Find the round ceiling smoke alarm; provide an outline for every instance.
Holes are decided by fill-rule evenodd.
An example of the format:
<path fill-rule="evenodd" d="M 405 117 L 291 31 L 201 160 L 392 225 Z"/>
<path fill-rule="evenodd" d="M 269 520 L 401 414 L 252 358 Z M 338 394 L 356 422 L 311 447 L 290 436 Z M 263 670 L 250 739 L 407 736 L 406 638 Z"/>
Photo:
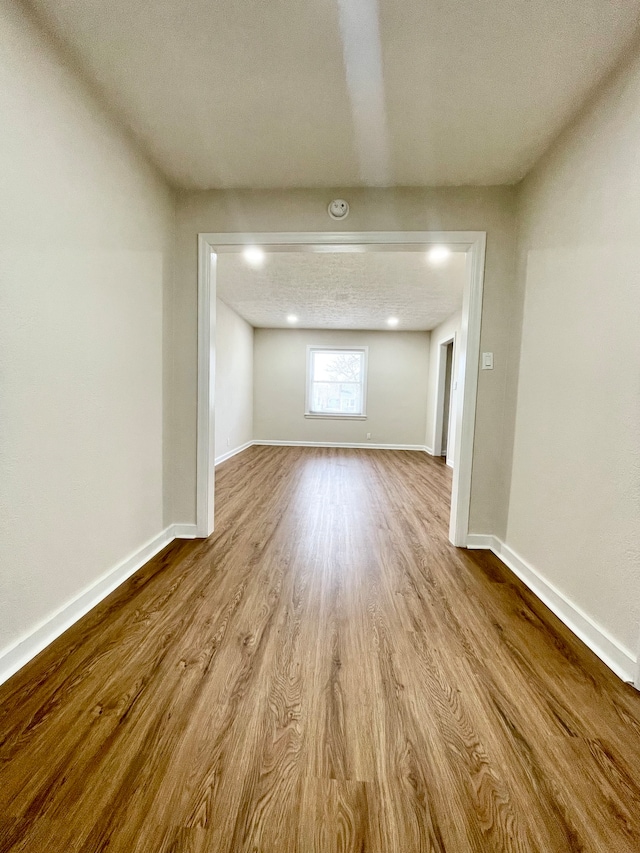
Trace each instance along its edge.
<path fill-rule="evenodd" d="M 330 217 L 335 220 L 343 220 L 348 216 L 350 208 L 348 202 L 343 199 L 334 199 L 328 206 L 328 212 Z"/>

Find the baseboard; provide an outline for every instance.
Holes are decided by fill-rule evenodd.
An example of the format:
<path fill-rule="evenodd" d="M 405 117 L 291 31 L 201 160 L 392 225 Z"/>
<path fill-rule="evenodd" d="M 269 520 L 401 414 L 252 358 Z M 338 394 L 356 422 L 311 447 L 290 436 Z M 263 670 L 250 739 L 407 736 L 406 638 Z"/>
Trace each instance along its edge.
<path fill-rule="evenodd" d="M 230 458 L 242 452 L 252 446 L 255 442 L 251 440 L 215 458 L 215 464 L 216 466 Z"/>
<path fill-rule="evenodd" d="M 186 523 L 179 524 L 174 524 L 169 528 L 172 533 L 172 538 L 191 539 L 200 538 L 198 532 L 196 524 Z"/>
<path fill-rule="evenodd" d="M 425 445 L 423 448 L 424 452 L 431 456 L 434 456 L 434 453 L 433 448 L 430 447 Z"/>
<path fill-rule="evenodd" d="M 145 544 L 137 551 L 100 578 L 62 607 L 16 643 L 0 653 L 0 684 L 8 679 L 64 632 L 99 603 L 175 538 L 174 527 L 170 526 Z"/>
<path fill-rule="evenodd" d="M 308 447 L 324 447 L 347 448 L 370 449 L 380 449 L 414 451 L 425 451 L 425 445 L 381 444 L 368 441 L 363 443 L 341 442 L 322 442 L 300 441 L 277 440 L 255 439 L 252 444 L 262 446 L 285 446 Z"/>
<path fill-rule="evenodd" d="M 499 541 L 495 536 L 488 534 L 468 534 L 466 546 L 469 549 L 476 549 L 491 550 L 499 556 L 496 549 L 499 548 Z"/>
<path fill-rule="evenodd" d="M 548 581 L 533 567 L 497 537 L 490 535 L 470 534 L 467 539 L 467 548 L 481 548 L 491 550 L 543 603 L 623 681 L 634 683 L 637 665 L 633 655 L 564 594 Z"/>

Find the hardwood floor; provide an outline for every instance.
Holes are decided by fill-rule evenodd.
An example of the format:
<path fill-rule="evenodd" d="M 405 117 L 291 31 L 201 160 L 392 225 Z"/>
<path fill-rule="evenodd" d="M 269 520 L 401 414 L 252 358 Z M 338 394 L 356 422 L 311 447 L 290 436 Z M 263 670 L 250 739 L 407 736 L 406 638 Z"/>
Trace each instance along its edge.
<path fill-rule="evenodd" d="M 640 849 L 640 695 L 616 679 L 492 554 L 456 550 L 446 541 L 450 472 L 438 461 L 413 452 L 254 447 L 218 468 L 216 533 L 206 542 L 175 542 L 0 689 L 0 850 L 33 853 L 393 853 L 451 853 L 517 851 L 521 853 L 638 853 Z"/>

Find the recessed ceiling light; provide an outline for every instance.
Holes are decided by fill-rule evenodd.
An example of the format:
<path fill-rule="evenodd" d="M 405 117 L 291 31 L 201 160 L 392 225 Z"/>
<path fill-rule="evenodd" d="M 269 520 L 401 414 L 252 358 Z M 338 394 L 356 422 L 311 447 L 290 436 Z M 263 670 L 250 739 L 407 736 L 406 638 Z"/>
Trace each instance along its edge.
<path fill-rule="evenodd" d="M 433 264 L 442 264 L 451 256 L 451 250 L 446 246 L 433 246 L 427 253 L 428 260 Z"/>
<path fill-rule="evenodd" d="M 387 324 L 392 327 L 394 327 L 398 325 L 399 321 L 400 320 L 396 317 L 389 317 L 387 320 Z"/>
<path fill-rule="evenodd" d="M 299 318 L 295 315 L 291 314 L 286 317 L 288 323 L 293 324 L 297 323 Z"/>
<path fill-rule="evenodd" d="M 262 248 L 255 246 L 249 246 L 244 249 L 243 256 L 246 262 L 253 267 L 259 267 L 264 263 L 265 257 L 265 253 Z"/>

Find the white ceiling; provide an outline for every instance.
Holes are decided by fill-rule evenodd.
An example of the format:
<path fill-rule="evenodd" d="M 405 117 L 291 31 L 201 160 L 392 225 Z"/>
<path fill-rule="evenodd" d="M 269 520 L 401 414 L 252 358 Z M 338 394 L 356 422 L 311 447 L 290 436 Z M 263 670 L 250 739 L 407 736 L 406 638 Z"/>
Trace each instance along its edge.
<path fill-rule="evenodd" d="M 441 266 L 431 266 L 422 252 L 367 251 L 331 253 L 276 252 L 267 254 L 264 265 L 257 270 L 249 267 L 241 254 L 219 253 L 217 265 L 217 296 L 255 327 L 280 328 L 291 327 L 286 318 L 290 313 L 298 316 L 298 328 L 355 329 L 388 329 L 387 318 L 392 315 L 400 319 L 398 330 L 430 330 L 462 307 L 466 257 L 463 253 L 454 254 Z"/>
<path fill-rule="evenodd" d="M 633 37 L 640 13 L 638 0 L 297 0 L 187 0 L 31 0 L 36 10 L 67 46 L 173 184 L 186 188 L 484 184 L 510 183 L 520 179 Z"/>

